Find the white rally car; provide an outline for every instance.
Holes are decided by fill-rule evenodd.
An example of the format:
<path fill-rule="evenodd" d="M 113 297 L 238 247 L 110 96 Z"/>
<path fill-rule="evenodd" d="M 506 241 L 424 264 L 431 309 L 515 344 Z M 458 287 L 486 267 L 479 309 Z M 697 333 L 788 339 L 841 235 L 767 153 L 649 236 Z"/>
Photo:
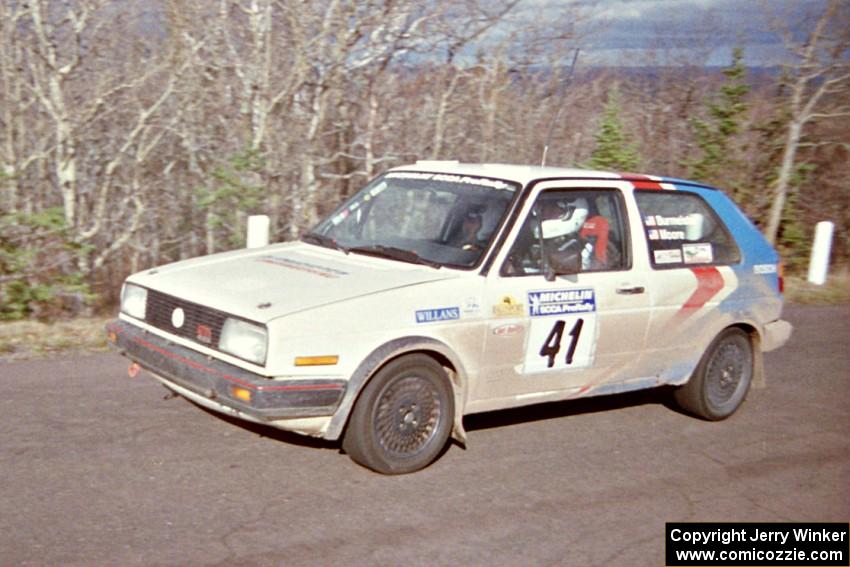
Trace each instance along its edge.
<path fill-rule="evenodd" d="M 120 317 L 106 326 L 111 345 L 170 389 L 203 406 L 250 421 L 331 440 L 341 439 L 343 449 L 357 462 L 381 473 L 406 473 L 425 467 L 441 453 L 450 435 L 464 443 L 463 415 L 530 404 L 672 385 L 679 405 L 697 416 L 715 421 L 733 414 L 763 370 L 761 354 L 787 342 L 792 327 L 782 319 L 782 271 L 777 254 L 732 202 L 719 190 L 682 180 L 569 169 L 447 162 L 420 162 L 391 170 L 376 178 L 298 241 L 213 255 L 162 266 L 132 275 L 123 286 Z"/>

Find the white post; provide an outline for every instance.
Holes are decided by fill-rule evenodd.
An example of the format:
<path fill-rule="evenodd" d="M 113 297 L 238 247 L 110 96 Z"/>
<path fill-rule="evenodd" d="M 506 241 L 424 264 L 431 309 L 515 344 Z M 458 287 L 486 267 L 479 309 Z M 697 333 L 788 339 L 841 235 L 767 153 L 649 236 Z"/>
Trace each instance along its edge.
<path fill-rule="evenodd" d="M 253 215 L 248 217 L 247 230 L 247 239 L 246 248 L 255 248 L 267 246 L 269 242 L 269 238 L 270 218 L 266 215 Z"/>
<path fill-rule="evenodd" d="M 829 259 L 833 233 L 834 229 L 834 223 L 826 221 L 816 224 L 815 236 L 811 254 L 808 276 L 808 281 L 817 285 L 823 285 L 826 280 L 829 264 Z"/>

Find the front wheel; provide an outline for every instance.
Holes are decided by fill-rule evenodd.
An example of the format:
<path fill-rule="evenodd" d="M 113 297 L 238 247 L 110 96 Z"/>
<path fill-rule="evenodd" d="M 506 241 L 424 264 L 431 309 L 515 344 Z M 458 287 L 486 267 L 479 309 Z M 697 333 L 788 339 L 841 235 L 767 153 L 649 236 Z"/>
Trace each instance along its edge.
<path fill-rule="evenodd" d="M 401 357 L 390 362 L 369 381 L 356 403 L 343 439 L 342 448 L 355 462 L 382 474 L 404 474 L 424 468 L 436 458 L 446 445 L 454 417 L 454 395 L 448 376 L 439 363 L 427 355 L 415 354 Z"/>
<path fill-rule="evenodd" d="M 743 330 L 736 328 L 728 328 L 718 335 L 706 351 L 689 382 L 677 389 L 674 394 L 676 402 L 685 410 L 705 419 L 715 421 L 725 419 L 734 413 L 744 400 L 749 389 L 753 374 L 754 360 L 751 338 Z"/>

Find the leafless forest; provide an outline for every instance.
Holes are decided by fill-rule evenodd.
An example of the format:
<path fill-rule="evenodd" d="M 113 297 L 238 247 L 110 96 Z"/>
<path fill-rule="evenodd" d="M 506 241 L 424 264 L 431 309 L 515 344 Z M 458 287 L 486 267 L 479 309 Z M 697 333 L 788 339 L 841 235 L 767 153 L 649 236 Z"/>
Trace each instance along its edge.
<path fill-rule="evenodd" d="M 539 164 L 551 124 L 550 166 L 623 165 L 646 173 L 698 178 L 726 189 L 781 248 L 790 267 L 803 262 L 816 220 L 836 222 L 835 259 L 850 258 L 850 74 L 848 46 L 850 3 L 834 0 L 792 30 L 780 13 L 771 14 L 771 31 L 780 35 L 797 58 L 781 70 L 716 68 L 706 67 L 698 38 L 688 38 L 688 59 L 672 62 L 670 55 L 678 46 L 661 29 L 652 55 L 614 67 L 592 67 L 579 58 L 572 77 L 569 72 L 576 53 L 594 41 L 593 5 L 568 2 L 541 17 L 515 0 L 204 0 L 0 0 L 0 318 L 43 317 L 89 309 L 114 300 L 123 276 L 148 266 L 241 246 L 247 214 L 270 214 L 275 240 L 293 239 L 369 178 L 386 168 L 423 158 Z M 624 152 L 622 160 L 598 152 L 604 142 Z"/>

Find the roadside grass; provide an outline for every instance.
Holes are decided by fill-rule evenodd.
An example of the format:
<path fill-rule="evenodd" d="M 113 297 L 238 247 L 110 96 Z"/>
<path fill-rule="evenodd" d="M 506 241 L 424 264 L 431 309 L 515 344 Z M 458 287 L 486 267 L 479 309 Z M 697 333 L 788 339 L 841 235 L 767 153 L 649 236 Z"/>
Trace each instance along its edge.
<path fill-rule="evenodd" d="M 785 277 L 785 300 L 790 303 L 832 305 L 850 302 L 850 269 L 837 270 L 829 275 L 824 285 L 817 285 L 809 283 L 805 275 L 791 275 Z"/>
<path fill-rule="evenodd" d="M 35 321 L 17 321 L 0 323 L 0 360 L 11 360 L 46 357 L 55 354 L 77 351 L 88 352 L 104 351 L 107 349 L 104 326 L 110 318 L 105 317 L 101 318 L 82 318 L 48 323 Z"/>
<path fill-rule="evenodd" d="M 49 323 L 33 321 L 0 322 L 0 360 L 14 360 L 45 357 L 60 353 L 75 352 L 98 352 L 107 350 L 104 327 L 106 323 L 111 317 L 95 317 L 68 320 Z M 846 303 L 850 303 L 850 270 L 842 269 L 830 274 L 827 283 L 821 286 L 808 283 L 804 275 L 790 275 L 785 277 L 785 298 L 788 303 L 832 305 Z"/>

